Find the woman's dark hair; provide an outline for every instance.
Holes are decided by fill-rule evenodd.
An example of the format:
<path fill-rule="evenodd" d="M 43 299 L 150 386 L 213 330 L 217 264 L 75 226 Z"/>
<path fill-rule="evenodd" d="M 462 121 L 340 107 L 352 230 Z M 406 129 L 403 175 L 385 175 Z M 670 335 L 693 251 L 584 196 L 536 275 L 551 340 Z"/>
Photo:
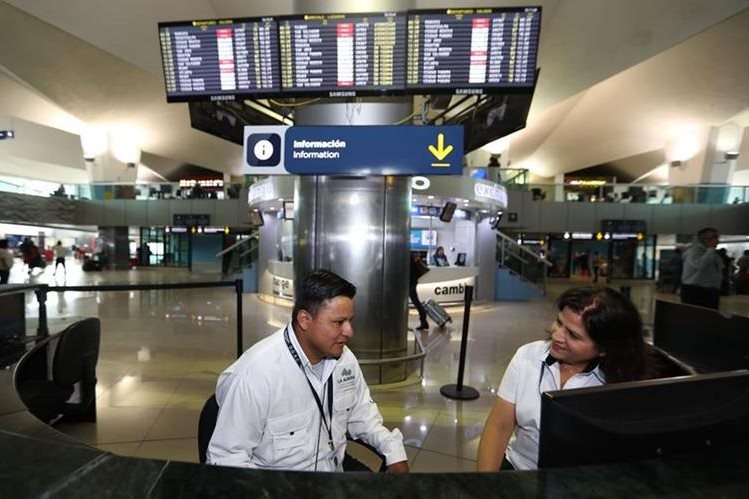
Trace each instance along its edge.
<path fill-rule="evenodd" d="M 292 317 L 293 324 L 297 322 L 297 315 L 301 310 L 305 310 L 315 317 L 321 305 L 326 301 L 339 296 L 343 296 L 353 299 L 356 293 L 356 287 L 346 280 L 329 270 L 317 269 L 303 278 L 301 284 L 295 289 L 295 303 L 293 308 Z"/>
<path fill-rule="evenodd" d="M 9 248 L 8 247 L 8 240 L 6 239 L 0 239 L 0 248 L 5 249 Z"/>
<path fill-rule="evenodd" d="M 579 287 L 569 289 L 562 294 L 557 301 L 559 311 L 568 308 L 581 315 L 582 321 L 588 334 L 601 352 L 605 353 L 600 365 L 608 383 L 613 383 L 643 379 L 650 377 L 651 370 L 649 358 L 643 338 L 642 322 L 639 312 L 629 299 L 620 293 L 610 288 L 600 287 Z"/>

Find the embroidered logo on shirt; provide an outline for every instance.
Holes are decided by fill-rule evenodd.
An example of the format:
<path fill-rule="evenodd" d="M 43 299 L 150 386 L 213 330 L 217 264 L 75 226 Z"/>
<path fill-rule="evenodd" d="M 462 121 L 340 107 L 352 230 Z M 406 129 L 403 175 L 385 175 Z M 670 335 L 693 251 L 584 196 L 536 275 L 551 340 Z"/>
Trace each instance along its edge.
<path fill-rule="evenodd" d="M 344 368 L 341 372 L 342 377 L 337 380 L 338 385 L 339 384 L 348 383 L 354 381 L 355 377 L 353 374 L 352 370 L 348 369 L 349 368 Z"/>

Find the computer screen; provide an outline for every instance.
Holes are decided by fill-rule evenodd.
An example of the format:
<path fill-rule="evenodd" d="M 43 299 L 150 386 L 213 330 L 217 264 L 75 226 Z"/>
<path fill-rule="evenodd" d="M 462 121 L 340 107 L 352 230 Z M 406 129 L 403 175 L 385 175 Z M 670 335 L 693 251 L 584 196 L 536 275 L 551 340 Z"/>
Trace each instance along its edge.
<path fill-rule="evenodd" d="M 653 334 L 653 344 L 674 357 L 692 367 L 699 372 L 714 372 L 741 369 L 749 369 L 749 318 L 735 315 L 727 317 L 715 310 L 679 303 L 656 300 Z"/>
<path fill-rule="evenodd" d="M 0 340 L 10 340 L 22 337 L 26 335 L 25 315 L 25 292 L 17 292 L 19 293 L 6 294 L 0 295 Z"/>
<path fill-rule="evenodd" d="M 255 227 L 259 227 L 264 225 L 264 219 L 261 211 L 255 210 L 249 210 L 249 224 Z"/>
<path fill-rule="evenodd" d="M 452 221 L 453 216 L 457 207 L 456 203 L 448 201 L 446 202 L 441 211 L 439 218 L 442 222 L 448 223 Z"/>
<path fill-rule="evenodd" d="M 436 246 L 437 240 L 437 231 L 424 229 L 410 229 L 410 245 L 411 249 L 424 249 Z"/>
<path fill-rule="evenodd" d="M 379 95 L 402 92 L 405 86 L 406 14 L 391 12 L 359 14 L 311 14 L 279 18 L 279 32 L 283 91 L 286 97 L 302 96 L 349 97 L 365 95 Z"/>
<path fill-rule="evenodd" d="M 717 450 L 728 446 L 749 446 L 749 371 L 744 370 L 720 373 L 705 374 L 542 393 L 539 468 L 546 468 L 625 461 L 677 454 L 683 452 Z"/>
<path fill-rule="evenodd" d="M 279 94 L 281 87 L 277 24 L 273 17 L 214 20 L 163 22 L 158 24 L 162 61 L 168 102 L 179 102 L 193 100 L 234 100 L 243 97 L 259 97 Z"/>
<path fill-rule="evenodd" d="M 294 218 L 294 202 L 292 201 L 284 201 L 283 204 L 283 216 L 284 220 L 293 220 Z"/>
<path fill-rule="evenodd" d="M 463 252 L 457 253 L 457 257 L 455 263 L 456 266 L 465 266 L 466 264 L 467 254 Z"/>
<path fill-rule="evenodd" d="M 481 94 L 513 91 L 529 91 L 535 86 L 536 62 L 538 53 L 541 13 L 541 7 L 509 8 L 458 8 L 435 10 L 421 10 L 408 12 L 408 64 L 407 89 L 412 93 L 436 93 Z"/>

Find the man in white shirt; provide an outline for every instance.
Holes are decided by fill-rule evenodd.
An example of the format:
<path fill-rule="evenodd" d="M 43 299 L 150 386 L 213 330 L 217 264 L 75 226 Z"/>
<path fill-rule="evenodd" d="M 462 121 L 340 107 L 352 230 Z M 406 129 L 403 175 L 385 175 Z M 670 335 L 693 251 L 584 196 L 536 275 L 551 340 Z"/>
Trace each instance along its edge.
<path fill-rule="evenodd" d="M 66 274 L 66 258 L 70 252 L 68 248 L 62 245 L 62 241 L 58 241 L 54 249 L 56 259 L 55 264 L 55 268 L 54 275 L 57 271 L 58 265 L 62 265 L 64 273 Z"/>
<path fill-rule="evenodd" d="M 684 252 L 681 282 L 681 299 L 683 303 L 701 306 L 714 309 L 719 309 L 721 285 L 723 277 L 723 261 L 715 249 L 719 242 L 719 234 L 716 229 L 707 227 L 699 231 L 693 244 Z"/>
<path fill-rule="evenodd" d="M 0 284 L 7 284 L 9 279 L 10 271 L 12 267 L 14 262 L 14 258 L 12 252 L 8 248 L 8 243 L 7 239 L 2 239 L 0 242 Z"/>
<path fill-rule="evenodd" d="M 219 377 L 216 393 L 219 409 L 217 424 L 208 448 L 207 461 L 212 464 L 255 468 L 318 471 L 341 471 L 346 447 L 346 433 L 371 445 L 384 455 L 388 472 L 407 472 L 409 468 L 399 429 L 390 431 L 383 427 L 381 414 L 372 400 L 357 359 L 345 345 L 353 335 L 354 297 L 357 288 L 331 271 L 318 270 L 304 278 L 296 290 L 296 299 L 290 324 L 251 347 Z"/>

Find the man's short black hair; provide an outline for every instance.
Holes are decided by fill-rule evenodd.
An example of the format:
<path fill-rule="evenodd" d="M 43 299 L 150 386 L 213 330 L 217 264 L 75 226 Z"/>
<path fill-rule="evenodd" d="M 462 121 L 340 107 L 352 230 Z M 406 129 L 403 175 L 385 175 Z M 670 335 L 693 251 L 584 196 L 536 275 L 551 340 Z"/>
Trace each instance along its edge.
<path fill-rule="evenodd" d="M 292 322 L 296 323 L 298 314 L 301 310 L 305 310 L 315 317 L 321 305 L 328 300 L 341 296 L 347 297 L 353 299 L 356 293 L 356 287 L 351 283 L 331 271 L 322 269 L 317 269 L 312 272 L 302 279 L 301 283 L 295 288 L 295 302 L 292 314 Z"/>

